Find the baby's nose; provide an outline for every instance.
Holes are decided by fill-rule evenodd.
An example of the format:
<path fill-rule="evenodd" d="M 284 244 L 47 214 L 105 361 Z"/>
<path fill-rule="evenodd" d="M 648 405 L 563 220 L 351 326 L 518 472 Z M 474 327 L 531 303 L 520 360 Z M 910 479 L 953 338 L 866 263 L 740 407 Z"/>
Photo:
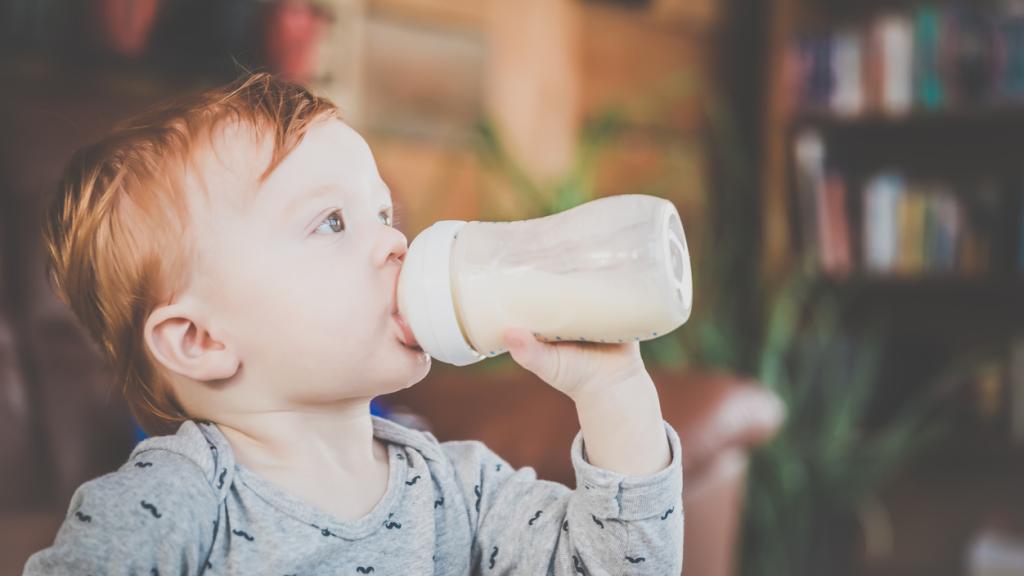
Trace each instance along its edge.
<path fill-rule="evenodd" d="M 404 238 L 401 241 L 395 248 L 392 253 L 392 257 L 400 261 L 403 261 L 407 253 L 408 249 L 407 243 Z"/>
<path fill-rule="evenodd" d="M 387 235 L 378 246 L 377 262 L 385 263 L 390 263 L 394 261 L 398 263 L 402 262 L 408 249 L 407 242 L 403 234 L 396 231 Z M 384 253 L 384 257 L 380 259 L 380 253 Z"/>

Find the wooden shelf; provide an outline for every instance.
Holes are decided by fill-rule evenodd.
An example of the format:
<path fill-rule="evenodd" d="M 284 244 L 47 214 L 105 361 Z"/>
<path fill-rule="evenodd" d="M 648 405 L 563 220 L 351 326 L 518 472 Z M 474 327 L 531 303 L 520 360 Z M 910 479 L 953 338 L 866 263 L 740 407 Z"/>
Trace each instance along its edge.
<path fill-rule="evenodd" d="M 915 109 L 899 116 L 874 111 L 846 117 L 825 109 L 793 109 L 792 87 L 784 74 L 791 40 L 799 35 L 864 24 L 881 12 L 894 8 L 910 14 L 922 3 L 916 0 L 776 0 L 768 16 L 763 99 L 762 228 L 766 276 L 769 281 L 785 277 L 804 257 L 800 206 L 795 179 L 794 139 L 802 129 L 816 130 L 827 145 L 827 166 L 845 177 L 850 228 L 853 246 L 863 238 L 861 192 L 868 177 L 895 169 L 914 182 L 946 181 L 965 204 L 999 202 L 990 228 L 988 274 L 973 276 L 927 272 L 911 275 L 874 273 L 860 269 L 845 277 L 821 276 L 814 286 L 838 303 L 838 321 L 854 335 L 864 328 L 884 330 L 884 349 L 878 372 L 879 386 L 864 433 L 900 414 L 900 408 L 931 393 L 935 384 L 952 378 L 952 370 L 977 358 L 1004 363 L 1005 348 L 1024 334 L 1024 273 L 1017 271 L 1024 167 L 1024 102 L 981 102 L 956 108 L 931 110 Z M 968 543 L 994 511 L 1007 510 L 1024 515 L 1024 449 L 1009 446 L 1007 431 L 980 435 L 973 420 L 955 416 L 950 436 L 919 460 L 908 465 L 880 491 L 892 531 L 891 554 L 859 567 L 861 576 L 916 574 L 962 576 Z M 971 408 L 970 389 L 940 401 L 942 412 Z M 944 0 L 927 0 L 927 5 L 950 4 Z M 853 260 L 861 259 L 855 247 Z"/>
<path fill-rule="evenodd" d="M 830 157 L 846 169 L 849 174 L 860 175 L 894 167 L 903 168 L 910 172 L 936 175 L 995 175 L 1016 178 L 1023 172 L 1024 160 L 1024 104 L 943 111 L 913 111 L 901 116 L 873 113 L 846 117 L 823 111 L 802 111 L 779 121 L 778 125 L 783 135 L 783 154 L 788 153 L 797 134 L 806 129 L 817 130 L 828 143 Z"/>
<path fill-rule="evenodd" d="M 908 112 L 904 114 L 890 114 L 879 112 L 872 112 L 849 116 L 842 116 L 829 111 L 801 111 L 794 116 L 793 124 L 797 127 L 819 127 L 825 129 L 856 129 L 860 128 L 877 129 L 910 130 L 922 127 L 938 127 L 955 128 L 979 125 L 1002 125 L 1009 123 L 1024 125 L 1024 104 L 990 106 L 965 109 L 938 110 L 934 111 L 918 110 Z"/>
<path fill-rule="evenodd" d="M 859 272 L 845 277 L 827 275 L 823 276 L 824 283 L 834 287 L 852 289 L 896 289 L 900 290 L 917 289 L 959 291 L 1000 292 L 1024 294 L 1024 276 L 968 276 L 960 274 L 948 273 L 899 274 Z"/>

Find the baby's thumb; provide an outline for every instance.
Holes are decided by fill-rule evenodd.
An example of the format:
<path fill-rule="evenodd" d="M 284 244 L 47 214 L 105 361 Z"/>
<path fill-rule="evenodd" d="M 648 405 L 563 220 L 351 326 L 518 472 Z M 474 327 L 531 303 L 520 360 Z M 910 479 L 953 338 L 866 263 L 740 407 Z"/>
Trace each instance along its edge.
<path fill-rule="evenodd" d="M 510 328 L 503 333 L 503 337 L 511 355 L 518 364 L 536 375 L 550 385 L 557 374 L 557 360 L 553 345 L 537 340 L 530 331 L 519 328 Z"/>

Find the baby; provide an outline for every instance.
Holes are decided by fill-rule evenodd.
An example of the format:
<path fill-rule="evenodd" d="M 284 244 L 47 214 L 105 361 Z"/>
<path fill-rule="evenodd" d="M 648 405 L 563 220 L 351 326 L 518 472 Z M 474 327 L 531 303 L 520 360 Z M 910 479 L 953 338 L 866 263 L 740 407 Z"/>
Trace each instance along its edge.
<path fill-rule="evenodd" d="M 455 575 L 478 574 L 680 574 L 682 565 L 683 520 L 681 455 L 678 434 L 662 419 L 657 392 L 641 358 L 638 344 L 542 343 L 526 330 L 513 327 L 503 334 L 513 360 L 574 400 L 581 428 L 570 449 L 578 489 L 537 479 L 532 468 L 515 469 L 478 441 L 440 442 L 433 436 L 369 414 L 372 398 L 412 386 L 427 375 L 432 359 L 403 335 L 394 295 L 408 241 L 393 222 L 393 200 L 364 139 L 341 120 L 334 105 L 298 86 L 258 73 L 141 117 L 72 158 L 44 226 L 54 287 L 105 352 L 137 420 L 154 436 L 140 443 L 120 469 L 78 487 L 53 546 L 31 556 L 24 574 Z"/>

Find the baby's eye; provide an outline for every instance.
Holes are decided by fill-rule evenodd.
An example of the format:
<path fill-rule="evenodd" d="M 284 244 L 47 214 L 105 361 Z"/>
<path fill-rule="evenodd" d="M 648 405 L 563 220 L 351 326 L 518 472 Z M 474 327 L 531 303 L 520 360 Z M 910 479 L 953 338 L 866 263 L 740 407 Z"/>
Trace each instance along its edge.
<path fill-rule="evenodd" d="M 387 210 L 383 210 L 379 213 L 384 217 L 384 223 L 388 226 L 392 226 L 393 224 L 393 220 L 391 216 L 388 212 Z"/>
<path fill-rule="evenodd" d="M 335 210 L 328 215 L 315 230 L 315 233 L 320 233 L 329 234 L 341 232 L 345 230 L 345 226 L 341 210 Z"/>

